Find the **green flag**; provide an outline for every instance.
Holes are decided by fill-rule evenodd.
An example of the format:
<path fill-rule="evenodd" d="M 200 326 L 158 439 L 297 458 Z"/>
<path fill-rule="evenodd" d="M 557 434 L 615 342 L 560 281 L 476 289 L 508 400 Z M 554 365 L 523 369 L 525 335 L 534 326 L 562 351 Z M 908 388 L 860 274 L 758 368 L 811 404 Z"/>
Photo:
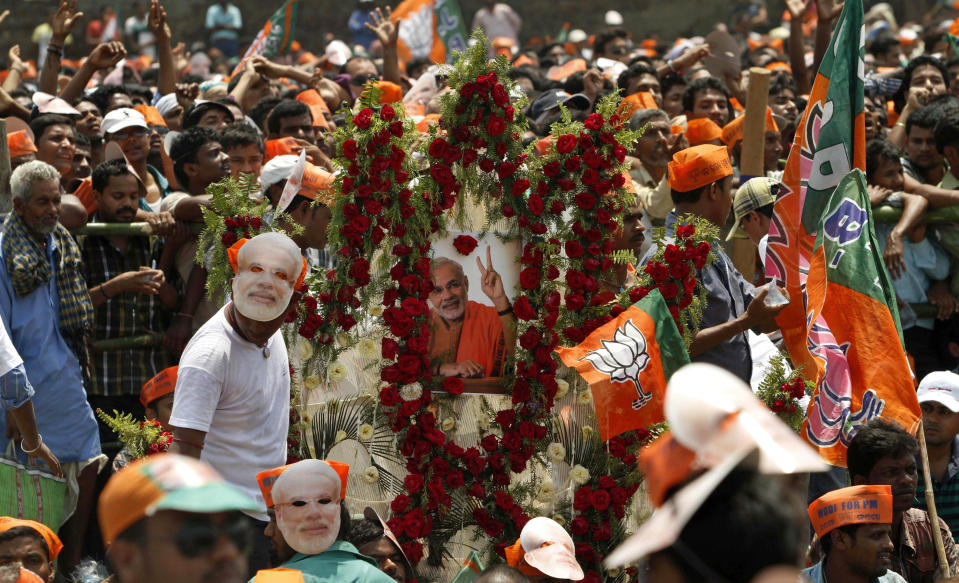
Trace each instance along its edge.
<path fill-rule="evenodd" d="M 295 30 L 300 0 L 286 0 L 283 6 L 274 13 L 259 32 L 241 59 L 232 74 L 236 75 L 247 58 L 258 55 L 270 58 L 283 55 L 287 53 L 294 39 Z"/>
<path fill-rule="evenodd" d="M 479 575 L 484 569 L 483 563 L 475 551 L 471 551 L 467 559 L 458 573 L 451 581 L 451 583 L 471 583 L 477 579 Z"/>
<path fill-rule="evenodd" d="M 468 47 L 467 42 L 468 38 L 466 28 L 458 0 L 436 0 L 435 5 L 436 29 L 446 48 L 448 59 L 455 51 L 464 52 Z"/>

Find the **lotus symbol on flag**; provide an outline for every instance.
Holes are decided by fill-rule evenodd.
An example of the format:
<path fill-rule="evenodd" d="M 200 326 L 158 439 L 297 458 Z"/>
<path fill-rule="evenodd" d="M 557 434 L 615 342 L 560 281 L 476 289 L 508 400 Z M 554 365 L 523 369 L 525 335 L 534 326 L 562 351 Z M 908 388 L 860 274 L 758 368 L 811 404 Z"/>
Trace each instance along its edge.
<path fill-rule="evenodd" d="M 605 339 L 601 340 L 603 347 L 591 351 L 581 359 L 589 361 L 597 371 L 608 374 L 611 382 L 623 382 L 632 381 L 638 393 L 638 399 L 632 401 L 632 409 L 638 410 L 651 400 L 652 396 L 643 390 L 639 380 L 640 373 L 647 367 L 650 358 L 647 352 L 647 342 L 641 331 L 629 319 L 624 325 L 616 330 L 612 340 Z"/>
<path fill-rule="evenodd" d="M 429 2 L 423 5 L 420 9 L 410 13 L 408 18 L 399 20 L 399 29 L 398 34 L 399 38 L 409 49 L 414 58 L 425 58 L 429 57 L 434 41 L 434 26 L 433 22 L 434 10 L 433 2 Z"/>

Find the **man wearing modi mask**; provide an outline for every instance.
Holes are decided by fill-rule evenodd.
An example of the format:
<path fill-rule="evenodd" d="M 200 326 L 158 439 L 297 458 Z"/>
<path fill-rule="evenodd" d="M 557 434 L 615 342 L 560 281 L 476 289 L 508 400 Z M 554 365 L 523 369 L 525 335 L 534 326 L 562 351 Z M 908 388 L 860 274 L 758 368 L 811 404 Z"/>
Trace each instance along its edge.
<path fill-rule="evenodd" d="M 280 570 L 296 570 L 322 581 L 345 583 L 395 583 L 391 577 L 379 570 L 374 560 L 359 553 L 355 546 L 348 542 L 350 518 L 344 502 L 349 468 L 347 464 L 331 461 L 308 459 L 290 465 L 276 478 L 271 491 L 276 523 L 286 542 L 297 553 L 281 566 Z M 257 574 L 257 582 L 269 571 L 262 571 Z"/>
<path fill-rule="evenodd" d="M 505 549 L 507 563 L 528 577 L 532 583 L 546 583 L 584 580 L 584 572 L 575 557 L 575 546 L 569 533 L 553 520 L 545 517 L 536 517 L 527 522 L 515 544 Z"/>
<path fill-rule="evenodd" d="M 232 283 L 232 300 L 196 332 L 181 356 L 169 425 L 173 427 L 174 436 L 170 451 L 202 459 L 211 465 L 229 482 L 259 503 L 259 512 L 247 512 L 255 533 L 254 545 L 250 560 L 250 572 L 269 566 L 270 541 L 263 533 L 268 521 L 266 506 L 256 479 L 256 473 L 281 466 L 286 460 L 286 441 L 289 420 L 290 380 L 287 350 L 280 329 L 292 299 L 305 274 L 305 263 L 296 244 L 284 234 L 271 232 L 238 242 L 227 251 L 235 274 Z"/>

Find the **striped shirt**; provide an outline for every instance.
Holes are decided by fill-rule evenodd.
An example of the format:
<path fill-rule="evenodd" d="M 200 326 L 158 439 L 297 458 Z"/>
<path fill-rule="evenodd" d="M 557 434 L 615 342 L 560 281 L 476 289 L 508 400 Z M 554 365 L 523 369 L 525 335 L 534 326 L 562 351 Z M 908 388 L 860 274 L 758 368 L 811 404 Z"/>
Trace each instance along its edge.
<path fill-rule="evenodd" d="M 160 345 L 148 346 L 92 353 L 93 386 L 89 388 L 89 394 L 102 396 L 139 395 L 144 383 L 171 364 L 169 356 Z M 110 339 L 165 332 L 170 316 L 161 306 L 157 296 L 128 292 L 113 296 L 95 309 L 94 342 Z M 140 237 L 128 237 L 128 247 L 123 253 L 107 237 L 87 236 L 80 237 L 78 242 L 83 256 L 85 276 L 89 288 L 93 288 L 125 272 L 139 270 L 140 266 L 154 267 L 162 249 L 162 243 L 158 238 Z"/>
<path fill-rule="evenodd" d="M 945 478 L 941 481 L 934 476 L 932 480 L 936 507 L 939 518 L 945 521 L 952 532 L 956 533 L 959 528 L 959 436 L 954 438 L 952 449 L 952 456 L 948 464 Z M 925 484 L 921 464 L 917 464 L 919 471 L 919 478 L 917 488 L 915 508 L 927 510 L 925 498 Z"/>

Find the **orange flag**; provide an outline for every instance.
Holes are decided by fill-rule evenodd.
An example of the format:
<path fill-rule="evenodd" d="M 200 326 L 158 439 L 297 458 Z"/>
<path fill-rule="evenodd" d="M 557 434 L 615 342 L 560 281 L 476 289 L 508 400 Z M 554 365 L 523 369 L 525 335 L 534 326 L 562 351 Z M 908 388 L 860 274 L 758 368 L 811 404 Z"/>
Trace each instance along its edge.
<path fill-rule="evenodd" d="M 556 351 L 565 365 L 575 369 L 589 383 L 593 396 L 601 439 L 605 441 L 624 432 L 649 426 L 664 421 L 663 403 L 668 380 L 675 371 L 690 361 L 685 346 L 663 297 L 658 290 L 653 290 L 645 297 L 609 322 L 593 331 L 582 343 L 572 348 L 559 347 Z"/>
<path fill-rule="evenodd" d="M 392 11 L 392 19 L 399 29 L 398 51 L 400 62 L 408 62 L 414 58 L 427 58 L 436 63 L 444 63 L 446 59 L 446 47 L 441 36 L 438 32 L 436 26 L 435 6 L 433 0 L 404 0 Z"/>

